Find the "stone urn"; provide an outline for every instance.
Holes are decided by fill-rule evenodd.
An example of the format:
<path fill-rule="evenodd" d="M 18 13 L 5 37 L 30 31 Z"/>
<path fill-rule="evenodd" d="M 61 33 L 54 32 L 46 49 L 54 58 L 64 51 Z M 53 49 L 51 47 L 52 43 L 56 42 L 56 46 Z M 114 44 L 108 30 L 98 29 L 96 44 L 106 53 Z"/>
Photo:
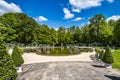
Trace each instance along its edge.
<path fill-rule="evenodd" d="M 105 68 L 112 68 L 112 64 L 105 63 Z"/>

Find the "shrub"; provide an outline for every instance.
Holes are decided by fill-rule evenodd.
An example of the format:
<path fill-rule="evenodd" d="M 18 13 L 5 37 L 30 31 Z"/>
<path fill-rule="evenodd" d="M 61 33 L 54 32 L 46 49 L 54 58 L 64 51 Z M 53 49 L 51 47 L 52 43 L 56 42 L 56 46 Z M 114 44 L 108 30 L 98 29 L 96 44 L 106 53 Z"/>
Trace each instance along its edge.
<path fill-rule="evenodd" d="M 104 56 L 104 54 L 105 54 L 103 50 L 102 50 L 99 55 L 99 59 L 103 60 Z"/>
<path fill-rule="evenodd" d="M 16 69 L 13 63 L 12 59 L 7 53 L 5 45 L 2 43 L 0 43 L 0 80 L 16 80 L 17 74 Z"/>
<path fill-rule="evenodd" d="M 107 45 L 105 52 L 103 59 L 103 62 L 110 64 L 114 62 L 113 58 L 110 47 L 108 46 Z"/>
<path fill-rule="evenodd" d="M 78 54 L 81 52 L 77 51 L 80 49 L 76 50 L 78 49 L 72 49 L 72 50 L 65 48 L 61 50 L 61 48 L 55 48 L 54 50 L 52 49 L 48 49 L 44 50 L 46 49 L 41 49 L 39 54 L 39 50 L 37 54 L 45 55 L 54 56 L 65 56 Z M 47 52 L 48 52 L 48 53 L 47 54 Z"/>
<path fill-rule="evenodd" d="M 95 51 L 98 55 L 100 53 L 100 49 L 97 47 L 96 46 Z"/>
<path fill-rule="evenodd" d="M 79 48 L 80 52 L 93 52 L 93 49 L 91 48 Z"/>
<path fill-rule="evenodd" d="M 23 55 L 24 52 L 23 49 L 19 49 L 21 48 L 18 49 L 21 55 Z"/>
<path fill-rule="evenodd" d="M 16 67 L 19 66 L 24 63 L 24 61 L 22 57 L 21 53 L 18 47 L 16 45 L 13 50 L 12 57 L 14 63 Z"/>

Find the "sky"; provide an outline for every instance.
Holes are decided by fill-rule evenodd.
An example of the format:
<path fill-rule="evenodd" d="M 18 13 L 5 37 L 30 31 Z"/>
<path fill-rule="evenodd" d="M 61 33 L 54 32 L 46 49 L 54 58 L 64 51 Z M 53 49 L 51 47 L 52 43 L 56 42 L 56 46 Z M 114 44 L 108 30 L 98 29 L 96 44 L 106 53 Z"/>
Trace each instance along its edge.
<path fill-rule="evenodd" d="M 102 14 L 106 17 L 106 21 L 109 21 L 111 19 L 118 20 L 120 17 L 120 0 L 0 0 L 0 15 L 1 15 L 8 12 L 15 12 L 24 13 L 28 15 L 28 16 L 33 18 L 38 22 L 36 23 L 42 24 L 46 24 L 50 27 L 56 28 L 56 29 L 61 26 L 68 28 L 69 27 L 74 25 L 77 26 L 81 27 L 82 26 L 89 23 L 89 18 L 90 18 L 96 14 Z"/>

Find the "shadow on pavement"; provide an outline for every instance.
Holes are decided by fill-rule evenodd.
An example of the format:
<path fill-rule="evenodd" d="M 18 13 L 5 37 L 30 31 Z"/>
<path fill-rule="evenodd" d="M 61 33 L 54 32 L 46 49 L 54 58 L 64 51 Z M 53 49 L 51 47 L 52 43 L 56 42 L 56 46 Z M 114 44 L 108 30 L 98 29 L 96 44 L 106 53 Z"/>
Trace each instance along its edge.
<path fill-rule="evenodd" d="M 112 80 L 120 80 L 120 77 L 113 76 L 107 75 L 103 75 L 106 77 L 111 79 Z"/>
<path fill-rule="evenodd" d="M 100 65 L 91 65 L 94 67 L 101 68 L 106 68 L 104 66 Z"/>

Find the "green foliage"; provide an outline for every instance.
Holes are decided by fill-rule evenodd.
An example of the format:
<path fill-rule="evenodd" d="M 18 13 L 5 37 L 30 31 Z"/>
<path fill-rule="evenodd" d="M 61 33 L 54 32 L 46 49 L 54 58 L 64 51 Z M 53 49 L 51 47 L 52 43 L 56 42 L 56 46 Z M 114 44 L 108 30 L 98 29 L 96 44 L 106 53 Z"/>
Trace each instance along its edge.
<path fill-rule="evenodd" d="M 53 48 L 49 49 L 39 49 L 41 50 L 40 53 L 36 53 L 38 54 L 52 56 L 66 56 L 78 54 L 81 52 L 77 50 L 76 50 L 72 48 L 73 49 L 68 49 L 64 48 L 64 49 L 59 48 L 51 49 Z M 49 54 L 47 54 L 47 51 L 49 51 Z"/>
<path fill-rule="evenodd" d="M 91 48 L 79 48 L 80 52 L 93 52 L 93 49 Z"/>
<path fill-rule="evenodd" d="M 104 53 L 105 54 L 103 50 L 101 52 L 100 50 L 99 59 L 103 60 L 104 57 Z"/>
<path fill-rule="evenodd" d="M 103 59 L 103 62 L 111 64 L 114 62 L 113 58 L 110 47 L 108 46 L 107 45 L 105 52 Z"/>
<path fill-rule="evenodd" d="M 118 43 L 120 44 L 119 38 L 120 34 L 119 32 L 120 32 L 119 28 L 120 20 L 117 21 L 111 20 L 107 23 L 104 16 L 101 14 L 97 14 L 90 18 L 90 24 L 87 24 L 81 28 L 80 28 L 77 26 L 72 26 L 68 28 L 66 28 L 62 26 L 58 28 L 58 30 L 53 29 L 55 28 L 51 28 L 47 25 L 43 24 L 44 25 L 39 25 L 35 20 L 23 13 L 6 13 L 1 16 L 0 17 L 0 39 L 3 39 L 6 43 L 10 43 L 14 42 L 18 43 L 22 43 L 26 45 L 31 43 L 38 44 L 47 44 L 60 46 L 61 45 L 71 44 L 82 43 L 88 45 L 88 44 L 97 42 L 98 43 Z"/>
<path fill-rule="evenodd" d="M 103 22 L 105 22 L 105 18 L 102 14 L 98 14 L 96 15 L 95 15 L 91 18 L 89 19 L 90 23 L 90 27 L 93 27 L 94 29 L 94 35 L 96 36 L 96 40 L 94 41 L 98 42 L 99 41 L 98 37 L 99 39 L 100 27 Z"/>
<path fill-rule="evenodd" d="M 100 49 L 97 47 L 96 46 L 95 51 L 98 55 L 100 53 Z"/>
<path fill-rule="evenodd" d="M 112 53 L 114 61 L 114 63 L 112 65 L 113 69 L 114 68 L 120 69 L 120 49 L 116 50 Z"/>
<path fill-rule="evenodd" d="M 116 24 L 115 20 L 112 19 L 108 21 L 108 25 L 111 26 L 115 26 L 115 22 Z"/>
<path fill-rule="evenodd" d="M 114 37 L 114 41 L 118 43 L 120 46 L 120 39 L 119 41 L 120 37 L 120 18 L 116 23 L 116 24 L 113 31 Z"/>
<path fill-rule="evenodd" d="M 18 47 L 16 45 L 13 50 L 12 57 L 14 63 L 16 67 L 19 66 L 24 63 L 24 61 L 21 54 L 22 54 Z"/>
<path fill-rule="evenodd" d="M 5 45 L 4 46 L 3 42 L 0 42 L 0 80 L 16 80 L 17 74 L 16 69 L 11 58 L 7 53 Z"/>

